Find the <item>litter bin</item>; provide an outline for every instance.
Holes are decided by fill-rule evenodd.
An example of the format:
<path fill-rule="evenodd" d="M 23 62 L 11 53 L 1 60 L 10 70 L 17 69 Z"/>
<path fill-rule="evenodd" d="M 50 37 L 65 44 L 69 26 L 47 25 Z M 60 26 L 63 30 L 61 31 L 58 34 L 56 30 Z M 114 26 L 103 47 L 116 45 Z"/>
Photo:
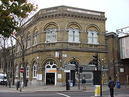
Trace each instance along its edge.
<path fill-rule="evenodd" d="M 73 81 L 71 79 L 70 84 L 71 88 L 73 85 Z"/>
<path fill-rule="evenodd" d="M 119 88 L 121 87 L 120 81 L 117 81 L 116 83 L 116 87 Z"/>
<path fill-rule="evenodd" d="M 100 85 L 95 85 L 95 97 L 97 96 L 98 97 L 99 96 L 100 97 Z"/>
<path fill-rule="evenodd" d="M 66 82 L 66 90 L 70 90 L 70 86 L 69 82 Z"/>

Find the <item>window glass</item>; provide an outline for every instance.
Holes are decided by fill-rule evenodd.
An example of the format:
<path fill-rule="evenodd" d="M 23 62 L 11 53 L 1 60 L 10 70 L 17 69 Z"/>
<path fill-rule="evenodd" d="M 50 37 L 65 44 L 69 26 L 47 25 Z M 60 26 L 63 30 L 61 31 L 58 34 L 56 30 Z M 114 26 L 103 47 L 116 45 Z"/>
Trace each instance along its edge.
<path fill-rule="evenodd" d="M 28 49 L 31 45 L 31 38 L 30 34 L 28 34 L 27 39 L 27 47 Z"/>
<path fill-rule="evenodd" d="M 55 61 L 51 60 L 46 63 L 46 68 L 52 69 L 50 68 L 57 68 L 57 64 L 56 66 Z"/>
<path fill-rule="evenodd" d="M 34 64 L 33 69 L 33 78 L 36 78 L 37 76 L 37 66 L 38 65 Z"/>
<path fill-rule="evenodd" d="M 29 78 L 29 72 L 30 66 L 27 66 L 26 69 L 26 77 Z"/>
<path fill-rule="evenodd" d="M 56 68 L 56 65 L 53 65 L 52 68 Z"/>
<path fill-rule="evenodd" d="M 57 33 L 56 29 L 47 29 L 46 32 L 46 42 L 56 42 L 57 40 Z"/>
<path fill-rule="evenodd" d="M 38 31 L 35 31 L 33 35 L 33 45 L 36 45 L 38 42 Z"/>
<path fill-rule="evenodd" d="M 98 44 L 98 35 L 96 31 L 88 31 L 88 44 Z"/>
<path fill-rule="evenodd" d="M 68 42 L 80 42 L 79 35 L 79 30 L 77 29 L 72 29 L 70 28 L 68 32 Z"/>

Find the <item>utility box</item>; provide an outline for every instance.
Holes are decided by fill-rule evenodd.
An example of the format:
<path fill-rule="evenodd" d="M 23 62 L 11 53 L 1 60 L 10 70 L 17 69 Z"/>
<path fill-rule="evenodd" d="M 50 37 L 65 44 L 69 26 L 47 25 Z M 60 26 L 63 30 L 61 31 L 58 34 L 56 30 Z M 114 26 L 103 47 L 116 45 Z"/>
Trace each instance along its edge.
<path fill-rule="evenodd" d="M 101 85 L 101 71 L 93 71 L 93 85 Z"/>

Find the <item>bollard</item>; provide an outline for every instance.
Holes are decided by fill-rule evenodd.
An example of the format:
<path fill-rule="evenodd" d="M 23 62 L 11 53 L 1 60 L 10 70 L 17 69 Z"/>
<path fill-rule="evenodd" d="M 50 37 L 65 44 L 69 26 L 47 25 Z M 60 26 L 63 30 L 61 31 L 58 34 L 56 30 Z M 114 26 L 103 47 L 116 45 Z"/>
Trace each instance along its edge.
<path fill-rule="evenodd" d="M 66 82 L 66 90 L 70 90 L 70 83 L 68 82 Z"/>
<path fill-rule="evenodd" d="M 100 95 L 100 85 L 95 85 L 95 97 L 101 96 Z"/>

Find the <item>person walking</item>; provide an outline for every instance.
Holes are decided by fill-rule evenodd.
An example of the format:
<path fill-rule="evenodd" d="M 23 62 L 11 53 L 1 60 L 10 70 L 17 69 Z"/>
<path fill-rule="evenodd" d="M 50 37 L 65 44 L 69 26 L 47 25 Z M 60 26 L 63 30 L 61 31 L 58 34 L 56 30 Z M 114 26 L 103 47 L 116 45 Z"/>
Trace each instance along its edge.
<path fill-rule="evenodd" d="M 16 83 L 16 89 L 18 90 L 20 87 L 20 81 L 19 79 Z"/>
<path fill-rule="evenodd" d="M 83 90 L 86 90 L 86 81 L 84 77 L 83 76 L 82 83 Z"/>
<path fill-rule="evenodd" d="M 110 78 L 112 77 L 109 77 L 109 81 L 108 86 L 110 90 L 110 96 L 113 97 L 114 97 L 114 92 L 115 82 Z"/>

